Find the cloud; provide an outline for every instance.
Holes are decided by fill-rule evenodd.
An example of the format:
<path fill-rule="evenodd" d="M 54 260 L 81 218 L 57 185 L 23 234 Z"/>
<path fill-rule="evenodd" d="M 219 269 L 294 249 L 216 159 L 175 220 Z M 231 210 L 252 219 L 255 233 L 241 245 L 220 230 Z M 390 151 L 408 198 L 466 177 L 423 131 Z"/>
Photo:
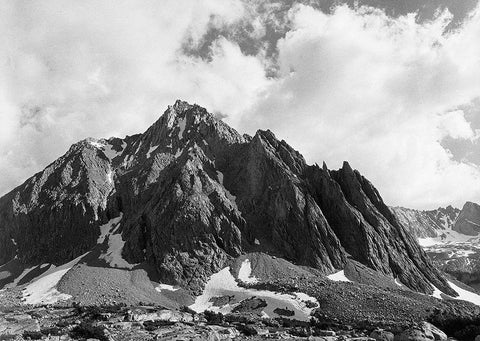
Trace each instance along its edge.
<path fill-rule="evenodd" d="M 340 166 L 342 160 L 348 160 L 374 182 L 388 203 L 412 207 L 429 208 L 450 203 L 461 206 L 466 199 L 480 201 L 480 173 L 477 165 L 454 161 L 450 152 L 441 146 L 441 140 L 447 136 L 454 138 L 472 138 L 476 135 L 460 111 L 454 111 L 458 106 L 468 103 L 480 94 L 480 63 L 478 59 L 480 44 L 473 38 L 479 33 L 480 17 L 477 12 L 460 30 L 444 35 L 445 29 L 452 17 L 446 11 L 434 21 L 417 23 L 413 14 L 393 19 L 385 15 L 382 11 L 363 7 L 356 11 L 344 6 L 337 8 L 331 16 L 306 6 L 298 5 L 289 12 L 292 28 L 278 44 L 281 78 L 267 89 L 265 97 L 252 108 L 248 120 L 244 120 L 242 127 L 249 130 L 259 126 L 271 128 L 305 154 L 310 162 L 325 160 L 333 168 Z"/>
<path fill-rule="evenodd" d="M 477 136 L 476 132 L 472 128 L 470 123 L 465 119 L 465 115 L 463 110 L 455 110 L 444 114 L 439 117 L 439 124 L 438 126 L 441 131 L 443 138 L 448 137 L 455 139 L 475 140 Z"/>
<path fill-rule="evenodd" d="M 59 1 L 6 1 L 1 3 L 0 20 L 2 39 L 0 74 L 0 143 L 0 193 L 6 192 L 65 152 L 71 144 L 88 136 L 98 137 L 121 136 L 141 132 L 154 122 L 167 106 L 179 98 L 197 102 L 217 111 L 229 110 L 234 114 L 242 107 L 232 105 L 239 98 L 246 98 L 245 104 L 252 100 L 255 87 L 249 86 L 246 78 L 263 80 L 263 67 L 257 58 L 244 57 L 233 43 L 220 39 L 214 43 L 212 62 L 181 55 L 182 46 L 187 38 L 194 42 L 202 37 L 209 27 L 231 25 L 243 17 L 243 4 L 238 0 L 215 1 L 102 1 L 63 2 Z M 238 75 L 238 66 L 244 71 Z"/>
<path fill-rule="evenodd" d="M 414 14 L 392 18 L 380 10 L 362 7 L 355 10 L 342 6 L 327 14 L 307 6 L 295 5 L 287 12 L 278 14 L 276 3 L 266 6 L 246 5 L 241 0 L 173 1 L 96 1 L 66 2 L 57 1 L 5 1 L 0 4 L 0 31 L 4 43 L 0 49 L 0 171 L 2 175 L 0 193 L 6 192 L 65 152 L 71 144 L 88 136 L 99 137 L 122 136 L 143 131 L 177 98 L 195 102 L 225 117 L 226 121 L 242 132 L 254 133 L 257 128 L 269 128 L 306 155 L 309 162 L 325 161 L 334 169 L 347 159 L 375 184 L 389 204 L 423 208 L 451 204 L 462 205 L 465 200 L 480 201 L 480 173 L 476 164 L 456 159 L 441 143 L 446 138 L 478 141 L 471 114 L 480 96 L 480 43 L 480 15 L 477 11 L 458 30 L 444 32 L 452 17 L 445 11 L 434 20 L 418 22 Z M 208 49 L 208 58 L 185 52 L 185 43 Z"/>

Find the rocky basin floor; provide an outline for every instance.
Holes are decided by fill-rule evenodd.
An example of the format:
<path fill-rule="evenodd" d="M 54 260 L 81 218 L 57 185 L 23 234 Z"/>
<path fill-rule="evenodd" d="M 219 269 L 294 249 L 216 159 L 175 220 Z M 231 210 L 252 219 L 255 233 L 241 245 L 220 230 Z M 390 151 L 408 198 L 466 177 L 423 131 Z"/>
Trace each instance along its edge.
<path fill-rule="evenodd" d="M 338 283 L 322 282 L 305 284 L 301 281 L 286 283 L 281 280 L 256 285 L 272 290 L 286 292 L 298 290 L 313 294 L 318 299 L 319 305 L 313 312 L 310 321 L 298 321 L 289 318 L 287 309 L 282 313 L 285 317 L 270 318 L 261 315 L 263 303 L 259 298 L 250 298 L 229 314 L 209 312 L 197 313 L 185 307 L 179 310 L 170 310 L 155 304 L 140 304 L 132 305 L 118 304 L 85 306 L 71 301 L 53 305 L 35 306 L 21 304 L 21 291 L 6 290 L 0 291 L 0 340 L 230 340 L 274 340 L 369 341 L 440 341 L 449 339 L 472 340 L 480 333 L 480 309 L 466 302 L 441 300 L 403 290 L 382 289 L 350 283 Z"/>
<path fill-rule="evenodd" d="M 301 340 L 344 341 L 348 340 L 365 341 L 392 341 L 396 336 L 400 340 L 408 340 L 410 335 L 415 335 L 416 340 L 446 340 L 448 336 L 427 322 L 413 324 L 395 334 L 391 331 L 378 329 L 359 329 L 346 325 L 325 325 L 315 318 L 308 322 L 301 322 L 285 319 L 259 318 L 252 314 L 229 314 L 225 315 L 207 312 L 199 315 L 187 310 L 179 311 L 166 310 L 161 307 L 147 306 L 126 307 L 122 306 L 93 306 L 89 307 L 71 306 L 49 306 L 45 307 L 25 308 L 20 309 L 2 308 L 0 315 L 0 340 L 149 340 L 268 340 L 282 339 Z"/>

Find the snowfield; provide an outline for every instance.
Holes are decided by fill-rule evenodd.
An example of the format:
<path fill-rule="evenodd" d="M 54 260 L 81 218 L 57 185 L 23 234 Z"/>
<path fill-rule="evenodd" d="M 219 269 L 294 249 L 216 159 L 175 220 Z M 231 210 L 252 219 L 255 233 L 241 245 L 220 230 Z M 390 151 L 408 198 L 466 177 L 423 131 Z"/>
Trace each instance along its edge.
<path fill-rule="evenodd" d="M 480 252 L 480 236 L 472 236 L 459 233 L 450 229 L 446 229 L 444 230 L 439 230 L 439 237 L 432 238 L 418 238 L 418 242 L 427 253 L 444 257 L 446 264 L 453 260 L 461 259 L 465 261 L 468 266 L 472 261 L 478 259 L 478 255 Z M 452 289 L 456 291 L 459 295 L 458 297 L 453 297 L 452 299 L 464 300 L 480 306 L 480 296 L 474 293 L 459 287 L 450 281 L 448 283 Z M 441 299 L 442 298 L 440 289 L 434 288 L 434 292 L 431 296 Z M 443 233 L 444 239 L 440 237 Z M 442 294 L 445 298 L 448 295 Z"/>
<path fill-rule="evenodd" d="M 452 289 L 456 291 L 459 295 L 459 296 L 454 298 L 454 299 L 467 301 L 479 306 L 480 306 L 480 295 L 474 293 L 461 288 L 449 281 L 448 282 L 448 283 Z"/>
<path fill-rule="evenodd" d="M 344 271 L 345 270 L 342 270 L 338 272 L 327 276 L 327 278 L 333 281 L 352 282 L 345 276 Z"/>
<path fill-rule="evenodd" d="M 52 304 L 62 300 L 66 300 L 72 297 L 67 294 L 61 293 L 55 288 L 64 275 L 88 253 L 86 253 L 59 267 L 53 267 L 25 287 L 22 293 L 23 299 L 25 304 Z"/>
<path fill-rule="evenodd" d="M 226 267 L 213 275 L 209 279 L 202 294 L 196 298 L 195 303 L 188 307 L 197 312 L 202 312 L 206 310 L 210 310 L 216 312 L 227 313 L 231 312 L 240 301 L 253 297 L 257 297 L 266 301 L 268 306 L 263 309 L 262 315 L 273 317 L 278 316 L 274 311 L 277 308 L 293 310 L 295 314 L 292 318 L 299 320 L 305 321 L 309 320 L 313 308 L 308 308 L 305 301 L 309 301 L 314 302 L 318 307 L 318 301 L 314 298 L 302 293 L 282 294 L 265 290 L 257 290 L 240 287 L 230 271 L 230 267 Z M 221 297 L 224 296 L 234 296 L 234 300 L 230 303 L 222 306 L 214 306 L 212 299 L 216 297 Z M 251 275 L 244 261 L 245 267 L 242 276 L 246 274 Z"/>

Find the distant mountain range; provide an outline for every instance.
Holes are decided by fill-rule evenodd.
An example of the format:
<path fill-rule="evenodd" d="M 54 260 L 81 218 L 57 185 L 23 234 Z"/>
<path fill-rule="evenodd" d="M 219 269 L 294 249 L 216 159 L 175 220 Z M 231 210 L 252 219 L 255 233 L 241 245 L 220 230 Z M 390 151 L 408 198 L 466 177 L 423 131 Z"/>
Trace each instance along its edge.
<path fill-rule="evenodd" d="M 391 209 L 399 220 L 419 241 L 436 266 L 463 282 L 480 289 L 480 207 L 477 203 L 466 202 L 461 210 L 450 206 L 428 211 L 423 211 L 399 207 L 392 207 Z"/>
<path fill-rule="evenodd" d="M 460 210 L 451 206 L 447 206 L 446 208 L 440 208 L 433 210 L 418 210 L 400 207 L 391 207 L 391 209 L 402 224 L 408 228 L 409 232 L 417 238 L 431 238 L 438 237 L 446 231 L 453 230 L 455 223 L 460 212 Z"/>

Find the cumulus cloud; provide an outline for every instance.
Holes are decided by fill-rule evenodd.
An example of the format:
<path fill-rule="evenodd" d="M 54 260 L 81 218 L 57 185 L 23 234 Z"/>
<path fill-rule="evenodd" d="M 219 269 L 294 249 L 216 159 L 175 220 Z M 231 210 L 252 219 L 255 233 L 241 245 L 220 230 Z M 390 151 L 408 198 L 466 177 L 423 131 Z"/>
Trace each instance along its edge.
<path fill-rule="evenodd" d="M 345 6 L 337 8 L 331 16 L 301 4 L 290 11 L 292 28 L 278 44 L 281 78 L 269 87 L 264 98 L 252 109 L 248 121 L 243 121 L 245 127 L 269 126 L 281 136 L 305 153 L 311 162 L 326 160 L 330 167 L 339 167 L 342 160 L 348 160 L 376 184 L 388 203 L 412 207 L 429 208 L 450 203 L 462 205 L 465 200 L 480 200 L 479 170 L 477 165 L 453 161 L 452 155 L 439 144 L 446 135 L 455 138 L 474 138 L 475 134 L 461 111 L 454 111 L 457 107 L 471 101 L 480 94 L 480 81 L 479 44 L 472 38 L 479 33 L 480 17 L 477 12 L 460 30 L 445 35 L 445 28 L 451 18 L 447 11 L 435 20 L 420 24 L 410 15 L 392 19 L 379 10 L 364 8 L 355 11 Z"/>
<path fill-rule="evenodd" d="M 179 98 L 200 103 L 212 110 L 236 112 L 253 99 L 256 88 L 248 85 L 248 78 L 263 81 L 263 67 L 257 58 L 244 57 L 235 45 L 225 40 L 218 40 L 213 48 L 211 61 L 184 57 L 181 52 L 182 46 L 187 38 L 194 42 L 202 37 L 208 28 L 233 24 L 243 17 L 243 4 L 238 0 L 216 1 L 96 1 L 87 0 L 79 2 L 49 1 L 7 1 L 1 3 L 0 20 L 2 39 L 0 73 L 0 172 L 2 176 L 0 193 L 4 193 L 65 152 L 71 144 L 88 136 L 99 137 L 120 136 L 141 132 L 154 122 L 167 105 Z M 233 105 L 241 97 L 247 99 Z M 238 66 L 244 71 L 237 75 Z"/>
<path fill-rule="evenodd" d="M 439 117 L 439 124 L 438 126 L 444 138 L 449 137 L 455 139 L 463 139 L 472 141 L 477 138 L 477 134 L 472 128 L 471 124 L 465 119 L 465 115 L 463 110 L 453 110 L 455 111 L 448 112 L 444 114 Z"/>
<path fill-rule="evenodd" d="M 435 20 L 419 23 L 414 14 L 392 18 L 380 10 L 362 7 L 355 10 L 342 6 L 327 14 L 307 6 L 295 5 L 279 19 L 274 5 L 264 6 L 260 15 L 240 0 L 177 1 L 96 1 L 66 2 L 57 1 L 5 1 L 0 4 L 0 32 L 5 43 L 0 49 L 0 171 L 2 175 L 0 193 L 4 193 L 66 151 L 70 144 L 88 136 L 99 137 L 120 136 L 144 131 L 170 103 L 179 98 L 199 104 L 227 116 L 225 120 L 241 131 L 251 133 L 260 128 L 269 128 L 304 153 L 310 162 L 326 161 L 333 169 L 347 159 L 377 186 L 388 204 L 422 208 L 451 204 L 462 205 L 465 200 L 480 201 L 480 174 L 477 164 L 457 161 L 440 143 L 446 138 L 477 141 L 477 132 L 471 125 L 471 109 L 467 116 L 462 108 L 475 106 L 480 95 L 480 43 L 480 15 L 477 11 L 457 30 L 445 33 L 451 19 L 448 12 L 441 13 Z M 204 43 L 206 34 L 234 30 L 229 34 L 210 37 L 209 58 L 184 53 L 185 42 L 194 47 Z M 255 48 L 245 48 L 250 42 Z"/>

